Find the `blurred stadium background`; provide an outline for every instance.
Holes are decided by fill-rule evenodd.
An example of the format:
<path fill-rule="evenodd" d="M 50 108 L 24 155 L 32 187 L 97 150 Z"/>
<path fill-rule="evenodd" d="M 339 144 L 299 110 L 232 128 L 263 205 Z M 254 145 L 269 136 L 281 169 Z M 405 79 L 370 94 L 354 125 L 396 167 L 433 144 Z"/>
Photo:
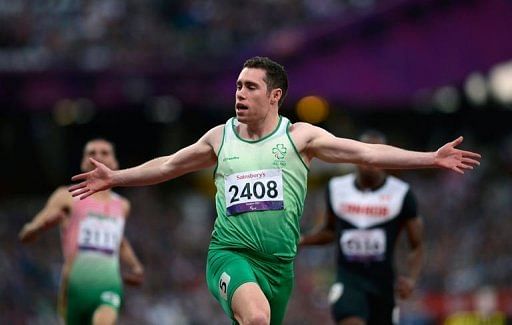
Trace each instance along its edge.
<path fill-rule="evenodd" d="M 459 135 L 465 135 L 464 147 L 483 153 L 482 166 L 462 177 L 445 171 L 396 172 L 412 184 L 426 223 L 426 264 L 413 299 L 402 305 L 402 324 L 440 324 L 450 313 L 477 308 L 473 297 L 484 288 L 494 289 L 497 309 L 512 318 L 512 103 L 512 44 L 510 40 L 511 0 L 173 0 L 0 0 L 0 324 L 53 324 L 61 262 L 58 229 L 43 235 L 37 243 L 24 248 L 17 240 L 17 232 L 42 206 L 50 193 L 77 173 L 83 144 L 92 137 L 102 136 L 114 141 L 122 168 L 134 165 L 192 143 L 207 130 L 232 116 L 235 79 L 246 57 L 265 54 L 285 65 L 290 77 L 290 93 L 281 112 L 295 121 L 306 120 L 326 128 L 336 135 L 353 138 L 368 126 L 387 132 L 391 144 L 419 150 L 432 150 Z M 154 187 L 117 190 L 132 201 L 133 210 L 126 232 L 146 268 L 146 282 L 141 289 L 128 289 L 120 324 L 228 324 L 227 319 L 207 290 L 204 278 L 205 255 L 214 218 L 210 171 L 191 175 Z M 285 324 L 327 324 L 330 320 L 326 296 L 334 274 L 333 248 L 302 249 L 296 263 L 296 285 Z M 351 171 L 351 166 L 329 166 L 318 163 L 312 167 L 303 230 L 310 229 L 322 221 L 324 185 L 330 176 Z"/>

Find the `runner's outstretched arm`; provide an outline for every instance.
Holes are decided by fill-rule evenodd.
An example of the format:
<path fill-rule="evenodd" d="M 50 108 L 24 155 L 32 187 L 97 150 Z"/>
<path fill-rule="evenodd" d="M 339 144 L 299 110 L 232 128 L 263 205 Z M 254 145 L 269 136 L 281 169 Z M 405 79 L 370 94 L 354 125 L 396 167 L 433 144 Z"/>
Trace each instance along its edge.
<path fill-rule="evenodd" d="M 32 242 L 37 238 L 40 233 L 53 227 L 62 221 L 70 211 L 73 199 L 65 187 L 60 187 L 50 196 L 45 206 L 33 219 L 33 220 L 25 224 L 19 234 L 19 239 L 24 243 Z"/>
<path fill-rule="evenodd" d="M 429 168 L 445 168 L 463 174 L 465 170 L 470 170 L 479 165 L 480 154 L 455 148 L 463 142 L 462 135 L 453 141 L 447 143 L 434 152 L 425 152 L 411 151 L 388 145 L 382 144 L 372 144 L 349 139 L 336 137 L 325 130 L 302 122 L 302 127 L 309 135 L 305 149 L 308 156 L 311 158 L 315 157 L 327 162 L 336 163 L 350 163 L 368 165 L 386 169 L 406 169 Z"/>
<path fill-rule="evenodd" d="M 178 177 L 187 173 L 210 167 L 215 165 L 217 161 L 217 157 L 214 148 L 218 140 L 222 137 L 223 125 L 214 128 L 209 131 L 195 143 L 178 151 L 172 155 L 156 158 L 138 166 L 131 168 L 119 170 L 112 170 L 103 164 L 91 158 L 91 162 L 97 167 L 94 170 L 74 176 L 72 180 L 81 182 L 70 187 L 69 190 L 74 198 L 78 196 L 83 199 L 97 192 L 118 186 L 142 186 L 156 184 Z"/>

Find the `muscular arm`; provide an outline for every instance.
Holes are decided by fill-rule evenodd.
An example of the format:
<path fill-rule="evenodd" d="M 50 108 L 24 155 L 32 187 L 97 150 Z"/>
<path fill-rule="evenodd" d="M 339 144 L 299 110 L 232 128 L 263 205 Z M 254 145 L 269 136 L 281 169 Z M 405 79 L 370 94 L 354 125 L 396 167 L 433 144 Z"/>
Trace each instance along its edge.
<path fill-rule="evenodd" d="M 327 219 L 325 223 L 318 229 L 314 230 L 310 233 L 301 236 L 300 240 L 299 245 L 307 246 L 312 245 L 325 245 L 330 243 L 334 241 L 335 237 L 335 219 L 333 213 L 329 211 L 327 214 Z"/>
<path fill-rule="evenodd" d="M 73 199 L 65 187 L 60 187 L 51 195 L 43 209 L 34 217 L 32 221 L 25 224 L 19 234 L 19 239 L 25 243 L 35 240 L 40 233 L 60 223 L 65 216 L 70 213 Z"/>
<path fill-rule="evenodd" d="M 462 137 L 446 144 L 435 152 L 420 152 L 401 149 L 393 146 L 380 144 L 371 144 L 343 138 L 336 137 L 325 130 L 306 123 L 295 123 L 291 131 L 296 145 L 307 161 L 311 161 L 315 157 L 327 162 L 336 163 L 350 163 L 373 166 L 388 169 L 395 169 L 431 168 L 435 167 L 451 169 L 462 174 L 464 169 L 471 169 L 478 164 L 479 154 L 454 148 L 462 142 Z"/>
<path fill-rule="evenodd" d="M 136 167 L 113 172 L 113 186 L 130 186 L 149 185 L 158 183 L 175 178 L 184 174 L 195 171 L 215 165 L 217 159 L 213 144 L 215 138 L 219 138 L 222 131 L 222 126 L 218 126 L 208 132 L 195 143 L 189 146 L 184 148 L 169 156 L 157 158 Z"/>
<path fill-rule="evenodd" d="M 78 196 L 82 199 L 99 191 L 118 186 L 139 186 L 157 184 L 177 177 L 187 173 L 214 166 L 217 161 L 216 150 L 220 145 L 223 129 L 223 124 L 214 128 L 209 131 L 195 143 L 178 151 L 172 155 L 157 158 L 135 167 L 121 170 L 113 171 L 95 160 L 91 160 L 96 167 L 93 171 L 77 175 L 72 178 L 73 181 L 77 181 L 82 180 L 82 182 L 69 188 L 73 196 Z"/>

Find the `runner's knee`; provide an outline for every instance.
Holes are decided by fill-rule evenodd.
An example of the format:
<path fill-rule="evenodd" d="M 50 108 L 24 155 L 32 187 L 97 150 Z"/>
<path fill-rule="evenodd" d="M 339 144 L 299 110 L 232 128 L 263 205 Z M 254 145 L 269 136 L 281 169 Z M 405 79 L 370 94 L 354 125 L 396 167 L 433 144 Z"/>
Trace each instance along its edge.
<path fill-rule="evenodd" d="M 254 310 L 246 311 L 245 315 L 239 315 L 239 320 L 240 324 L 245 325 L 266 325 L 270 324 L 270 316 L 269 312 L 268 312 L 263 309 L 258 309 Z"/>
<path fill-rule="evenodd" d="M 236 290 L 233 296 L 232 308 L 235 319 L 241 324 L 246 325 L 266 325 L 270 324 L 270 306 L 268 301 L 258 284 L 254 283 L 245 283 Z"/>

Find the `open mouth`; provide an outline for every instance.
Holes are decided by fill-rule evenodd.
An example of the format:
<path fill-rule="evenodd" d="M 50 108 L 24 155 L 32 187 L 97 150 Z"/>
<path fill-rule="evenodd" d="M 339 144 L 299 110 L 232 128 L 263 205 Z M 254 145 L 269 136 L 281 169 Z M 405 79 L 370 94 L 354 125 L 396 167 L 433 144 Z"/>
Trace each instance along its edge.
<path fill-rule="evenodd" d="M 237 103 L 236 105 L 236 109 L 239 110 L 247 110 L 248 108 L 249 107 L 245 105 L 240 103 Z"/>

